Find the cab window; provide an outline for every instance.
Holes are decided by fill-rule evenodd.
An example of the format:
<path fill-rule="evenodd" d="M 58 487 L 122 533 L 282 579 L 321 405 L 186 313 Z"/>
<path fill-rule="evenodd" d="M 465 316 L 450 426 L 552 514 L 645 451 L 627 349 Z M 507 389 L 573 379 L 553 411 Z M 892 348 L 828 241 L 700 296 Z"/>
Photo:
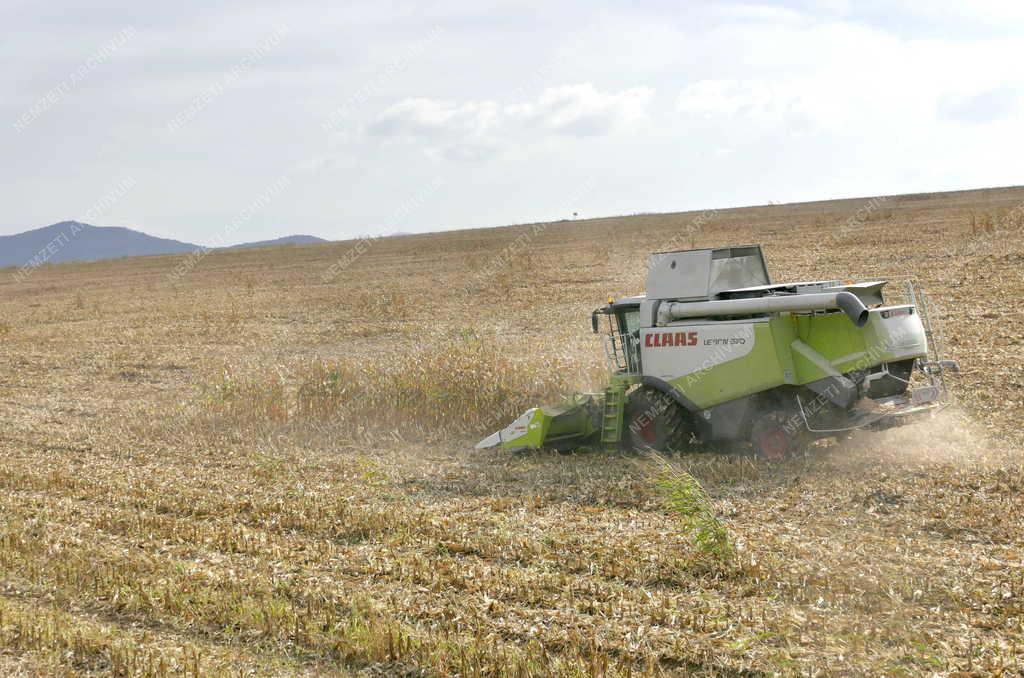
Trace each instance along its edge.
<path fill-rule="evenodd" d="M 619 331 L 625 334 L 631 334 L 639 331 L 639 309 L 636 307 L 621 310 L 617 312 L 619 328 Z"/>

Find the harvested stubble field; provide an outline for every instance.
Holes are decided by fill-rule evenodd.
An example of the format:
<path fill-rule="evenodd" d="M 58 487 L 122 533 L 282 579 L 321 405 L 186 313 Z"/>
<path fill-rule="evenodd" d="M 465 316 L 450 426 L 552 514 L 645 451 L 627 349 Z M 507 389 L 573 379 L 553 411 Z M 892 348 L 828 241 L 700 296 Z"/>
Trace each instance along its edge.
<path fill-rule="evenodd" d="M 0 673 L 7 675 L 314 675 L 609 676 L 650 675 L 1020 675 L 1024 670 L 1024 520 L 1022 318 L 1024 283 L 1024 188 L 571 222 L 271 250 L 212 253 L 203 258 L 163 257 L 39 269 L 22 281 L 0 271 Z M 641 291 L 648 251 L 760 241 L 776 279 L 918 277 L 942 308 L 935 316 L 950 356 L 964 367 L 952 384 L 959 405 L 932 422 L 813 448 L 805 457 L 771 465 L 708 451 L 666 461 L 671 469 L 690 471 L 706 489 L 734 547 L 730 558 L 701 550 L 656 479 L 665 469 L 644 458 L 612 453 L 507 455 L 472 451 L 471 443 L 525 408 L 604 379 L 603 355 L 586 316 L 608 296 Z"/>

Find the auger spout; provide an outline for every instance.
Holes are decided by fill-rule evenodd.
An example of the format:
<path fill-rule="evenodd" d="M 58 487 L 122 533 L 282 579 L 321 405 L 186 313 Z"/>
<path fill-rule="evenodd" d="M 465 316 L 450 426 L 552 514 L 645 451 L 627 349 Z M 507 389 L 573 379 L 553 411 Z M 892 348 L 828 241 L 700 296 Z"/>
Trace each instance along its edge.
<path fill-rule="evenodd" d="M 688 318 L 736 316 L 764 313 L 793 312 L 835 309 L 841 309 L 859 329 L 868 322 L 868 310 L 857 296 L 847 291 L 836 292 L 769 296 L 743 299 L 720 300 L 699 302 L 671 302 L 662 304 L 657 312 L 660 324 Z"/>

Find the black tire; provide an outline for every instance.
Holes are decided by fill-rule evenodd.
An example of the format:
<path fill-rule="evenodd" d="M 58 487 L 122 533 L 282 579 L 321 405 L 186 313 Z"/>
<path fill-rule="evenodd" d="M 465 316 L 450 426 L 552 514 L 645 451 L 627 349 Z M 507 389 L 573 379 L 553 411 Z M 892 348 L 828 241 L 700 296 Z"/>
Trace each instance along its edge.
<path fill-rule="evenodd" d="M 688 413 L 670 397 L 659 391 L 646 387 L 642 387 L 630 393 L 625 407 L 624 418 L 623 444 L 627 448 L 635 451 L 652 450 L 663 452 L 680 452 L 688 447 L 692 432 Z"/>
<path fill-rule="evenodd" d="M 799 417 L 794 418 L 782 410 L 773 410 L 764 413 L 757 417 L 751 426 L 749 439 L 756 455 L 760 459 L 768 461 L 780 461 L 804 449 L 809 441 L 806 429 Z"/>

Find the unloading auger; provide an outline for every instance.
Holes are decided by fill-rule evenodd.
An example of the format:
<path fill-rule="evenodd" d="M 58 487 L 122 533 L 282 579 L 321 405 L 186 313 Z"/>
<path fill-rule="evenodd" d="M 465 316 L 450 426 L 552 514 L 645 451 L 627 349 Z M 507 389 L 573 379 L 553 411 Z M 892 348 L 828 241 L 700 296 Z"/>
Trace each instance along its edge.
<path fill-rule="evenodd" d="M 928 303 L 919 286 L 907 283 L 907 303 L 886 306 L 882 292 L 885 281 L 844 284 L 837 281 L 771 283 L 760 245 L 656 253 L 649 256 L 646 295 L 611 300 L 592 314 L 592 329 L 598 334 L 603 316 L 606 320 L 605 348 L 611 374 L 609 385 L 602 392 L 573 394 L 562 406 L 532 408 L 506 427 L 479 442 L 477 448 L 568 450 L 588 446 L 684 451 L 692 442 L 749 443 L 760 457 L 779 459 L 817 437 L 842 437 L 852 430 L 889 428 L 944 407 L 949 398 L 943 375 L 960 370 L 956 362 L 942 359 L 931 328 Z"/>

